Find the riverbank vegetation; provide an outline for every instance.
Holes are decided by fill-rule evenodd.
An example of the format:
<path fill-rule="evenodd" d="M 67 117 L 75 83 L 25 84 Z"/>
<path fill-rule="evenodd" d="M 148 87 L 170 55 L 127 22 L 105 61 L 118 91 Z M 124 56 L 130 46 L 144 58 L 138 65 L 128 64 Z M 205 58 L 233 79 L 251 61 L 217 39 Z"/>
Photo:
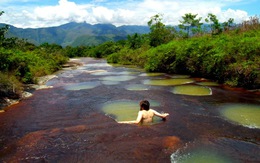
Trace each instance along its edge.
<path fill-rule="evenodd" d="M 134 34 L 128 37 L 128 39 L 116 42 L 107 42 L 98 46 L 88 47 L 80 47 L 70 48 L 75 51 L 67 51 L 68 57 L 87 56 L 101 58 L 106 58 L 109 63 L 128 64 L 136 65 L 145 68 L 146 71 L 155 72 L 161 72 L 181 74 L 188 74 L 197 77 L 202 77 L 214 80 L 221 84 L 225 84 L 234 87 L 242 87 L 248 89 L 260 89 L 260 23 L 258 17 L 253 17 L 239 24 L 234 24 L 234 19 L 230 18 L 227 22 L 220 23 L 215 15 L 209 13 L 205 20 L 206 24 L 201 23 L 202 18 L 197 18 L 197 16 L 189 13 L 183 16 L 178 27 L 173 27 L 167 26 L 162 23 L 162 15 L 154 15 L 148 23 L 150 30 L 150 34 Z"/>
<path fill-rule="evenodd" d="M 23 89 L 23 84 L 37 83 L 37 77 L 53 73 L 54 72 L 61 68 L 61 65 L 67 62 L 68 58 L 63 52 L 63 48 L 58 45 L 51 45 L 47 43 L 40 46 L 36 46 L 24 40 L 16 38 L 6 38 L 5 35 L 8 29 L 8 26 L 3 26 L 5 27 L 0 28 L 0 100 L 2 104 L 3 98 L 19 98 Z M 1 11 L 0 16 L 4 13 Z"/>
<path fill-rule="evenodd" d="M 150 28 L 150 33 L 146 34 L 135 34 L 128 36 L 127 40 L 123 40 L 115 42 L 110 41 L 96 46 L 62 47 L 60 45 L 45 43 L 39 46 L 33 44 L 18 38 L 6 38 L 4 34 L 8 31 L 8 26 L 0 27 L 0 100 L 5 97 L 14 98 L 19 97 L 23 84 L 37 83 L 37 77 L 50 74 L 60 69 L 62 65 L 68 61 L 68 58 L 77 57 L 87 57 L 106 58 L 109 63 L 130 64 L 137 65 L 144 68 L 148 71 L 155 72 L 161 72 L 183 74 L 187 74 L 198 77 L 203 77 L 215 80 L 221 83 L 236 87 L 243 87 L 249 89 L 259 89 L 260 85 L 260 23 L 258 17 L 254 17 L 240 24 L 233 24 L 234 20 L 231 18 L 226 22 L 220 23 L 215 15 L 210 14 L 204 19 L 207 24 L 202 24 L 202 18 L 189 13 L 183 16 L 178 27 L 167 26 L 162 23 L 163 19 L 162 15 L 158 14 L 152 17 L 148 24 Z M 0 12 L 0 17 L 1 15 L 5 12 Z"/>
<path fill-rule="evenodd" d="M 210 23 L 209 26 L 203 26 L 200 22 L 201 18 L 196 19 L 196 15 L 186 14 L 181 22 L 179 31 L 166 28 L 161 22 L 158 15 L 157 15 L 151 19 L 156 21 L 151 27 L 151 32 L 147 37 L 134 35 L 128 39 L 127 43 L 122 49 L 107 56 L 108 62 L 124 64 L 135 64 L 145 68 L 147 71 L 183 74 L 187 74 L 198 77 L 203 77 L 218 81 L 219 83 L 237 87 L 243 87 L 249 89 L 259 89 L 260 83 L 260 25 L 258 17 L 253 17 L 249 20 L 237 25 L 233 24 L 233 19 L 229 19 L 228 22 L 218 23 L 216 16 L 210 14 L 206 20 Z M 152 41 L 155 36 L 161 37 L 154 40 L 162 40 L 156 43 Z M 160 39 L 164 35 L 165 35 L 164 39 Z M 164 28 L 160 34 L 161 28 Z M 164 31 L 163 30 L 168 30 L 168 33 Z M 153 33 L 154 30 L 158 33 Z"/>

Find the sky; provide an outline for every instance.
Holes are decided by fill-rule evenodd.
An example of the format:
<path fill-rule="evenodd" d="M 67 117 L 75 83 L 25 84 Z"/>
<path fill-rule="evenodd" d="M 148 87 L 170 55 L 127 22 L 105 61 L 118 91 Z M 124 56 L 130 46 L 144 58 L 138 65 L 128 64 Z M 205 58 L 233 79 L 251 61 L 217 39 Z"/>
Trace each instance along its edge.
<path fill-rule="evenodd" d="M 128 25 L 147 25 L 147 23 L 151 18 L 153 16 L 157 14 L 161 14 L 163 19 L 162 22 L 167 25 L 178 25 L 186 13 L 198 14 L 197 18 L 201 17 L 204 21 L 208 14 L 209 13 L 216 15 L 219 21 L 222 22 L 226 21 L 230 18 L 234 19 L 236 23 L 240 23 L 243 21 L 248 19 L 253 16 L 260 16 L 260 10 L 258 9 L 260 5 L 260 0 L 0 0 L 0 11 L 4 11 L 4 14 L 0 18 L 0 23 L 4 23 L 21 28 L 31 28 L 50 27 L 57 26 L 71 22 L 84 22 L 92 24 L 113 24 L 117 26 Z"/>

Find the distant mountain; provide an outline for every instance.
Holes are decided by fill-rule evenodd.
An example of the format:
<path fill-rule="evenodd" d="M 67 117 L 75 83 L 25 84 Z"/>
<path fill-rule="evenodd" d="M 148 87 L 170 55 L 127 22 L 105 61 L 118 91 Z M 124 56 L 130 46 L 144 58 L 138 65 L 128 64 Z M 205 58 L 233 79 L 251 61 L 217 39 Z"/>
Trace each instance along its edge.
<path fill-rule="evenodd" d="M 129 35 L 136 33 L 142 34 L 149 33 L 149 26 L 123 26 L 117 27 L 111 24 L 97 24 L 93 25 L 86 23 L 77 23 L 74 22 L 55 27 L 41 28 L 34 29 L 30 28 L 23 29 L 14 27 L 10 25 L 10 28 L 7 34 L 7 37 L 16 37 L 26 39 L 30 42 L 35 43 L 33 44 L 39 45 L 46 42 L 58 44 L 64 46 L 71 45 L 69 46 L 92 45 L 97 45 L 107 41 L 116 41 L 124 39 Z M 3 26 L 3 24 L 0 25 Z"/>

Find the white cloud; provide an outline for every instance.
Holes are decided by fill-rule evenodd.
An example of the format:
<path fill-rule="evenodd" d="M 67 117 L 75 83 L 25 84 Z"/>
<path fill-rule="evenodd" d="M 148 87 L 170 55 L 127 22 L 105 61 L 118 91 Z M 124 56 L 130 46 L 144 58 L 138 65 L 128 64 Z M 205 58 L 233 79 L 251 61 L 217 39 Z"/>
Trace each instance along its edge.
<path fill-rule="evenodd" d="M 102 22 L 106 23 L 113 22 L 114 15 L 115 13 L 114 11 L 104 7 L 95 7 L 92 9 L 93 13 L 92 11 L 93 16 L 96 20 L 98 22 Z"/>
<path fill-rule="evenodd" d="M 33 13 L 36 17 L 36 20 L 40 20 L 45 21 L 45 20 L 49 21 L 52 20 L 56 21 L 63 20 L 74 21 L 78 20 L 78 21 L 83 19 L 82 17 L 86 16 L 88 13 L 85 7 L 76 5 L 74 2 L 69 2 L 66 0 L 60 0 L 59 3 L 60 4 L 56 6 L 38 7 L 33 11 Z"/>
<path fill-rule="evenodd" d="M 159 13 L 163 15 L 163 22 L 166 24 L 175 25 L 179 24 L 179 21 L 184 14 L 189 13 L 197 14 L 205 19 L 208 13 L 214 13 L 220 21 L 226 21 L 230 18 L 234 18 L 236 22 L 240 22 L 248 18 L 247 12 L 240 10 L 232 10 L 234 9 L 223 10 L 222 8 L 225 4 L 225 2 L 229 4 L 241 0 L 224 0 L 220 1 L 210 0 L 174 0 L 176 1 L 168 0 L 147 0 L 139 1 L 129 0 L 124 2 L 116 3 L 114 1 L 96 0 L 92 1 L 92 3 L 84 4 L 78 4 L 70 0 L 59 0 L 58 4 L 54 6 L 36 6 L 33 8 L 29 8 L 25 6 L 17 8 L 11 6 L 7 8 L 4 15 L 0 17 L 0 22 L 1 22 L 25 28 L 30 27 L 40 27 L 55 26 L 74 21 L 77 22 L 85 22 L 93 24 L 102 23 L 111 23 L 115 25 L 146 25 L 152 16 Z M 106 4 L 114 4 L 110 7 Z M 0 6 L 2 0 L 0 0 Z"/>

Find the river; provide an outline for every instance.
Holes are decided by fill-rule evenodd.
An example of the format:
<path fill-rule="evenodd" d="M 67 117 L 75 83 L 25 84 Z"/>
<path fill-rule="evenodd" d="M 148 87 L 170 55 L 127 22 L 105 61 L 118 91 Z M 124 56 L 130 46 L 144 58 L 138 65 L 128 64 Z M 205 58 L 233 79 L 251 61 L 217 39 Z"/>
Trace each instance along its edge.
<path fill-rule="evenodd" d="M 190 78 L 184 75 L 178 75 L 154 73 L 149 74 L 140 69 L 123 66 L 110 66 L 104 59 L 81 58 L 77 60 L 84 64 L 76 69 L 68 69 L 58 72 L 55 77 L 46 83 L 53 88 L 34 91 L 33 96 L 7 108 L 5 112 L 0 113 L 0 162 L 120 162 L 246 162 L 260 162 L 260 127 L 259 122 L 260 98 L 259 94 L 241 90 L 231 90 L 210 82 L 202 82 L 206 79 Z M 139 109 L 138 102 L 144 99 L 150 100 L 152 108 L 160 112 L 166 112 L 170 114 L 165 121 L 157 120 L 153 125 L 139 125 L 119 124 L 116 120 L 125 120 L 134 118 Z M 177 86 L 192 86 L 187 88 L 186 92 L 200 86 L 198 91 L 193 94 L 178 93 Z M 199 94 L 201 88 L 209 90 L 206 94 Z M 168 80 L 169 84 L 160 84 L 159 80 Z"/>

